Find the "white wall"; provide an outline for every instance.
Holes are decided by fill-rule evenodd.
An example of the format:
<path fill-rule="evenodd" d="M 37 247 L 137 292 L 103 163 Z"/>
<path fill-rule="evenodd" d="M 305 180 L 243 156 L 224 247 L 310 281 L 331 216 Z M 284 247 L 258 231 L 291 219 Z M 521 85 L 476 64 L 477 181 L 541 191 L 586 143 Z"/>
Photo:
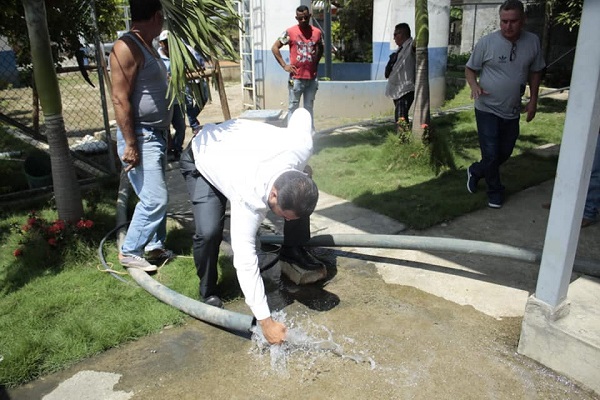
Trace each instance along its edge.
<path fill-rule="evenodd" d="M 498 29 L 499 29 L 499 3 L 492 5 L 467 5 L 463 7 L 463 14 L 461 36 L 461 54 L 472 52 L 474 45 L 481 37 Z"/>
<path fill-rule="evenodd" d="M 415 27 L 414 0 L 374 0 L 373 42 L 374 58 L 371 75 L 373 80 L 365 81 L 320 81 L 315 103 L 315 116 L 329 116 L 336 115 L 368 118 L 372 116 L 391 115 L 393 111 L 393 102 L 384 95 L 385 91 L 384 68 L 390 53 L 396 48 L 392 36 L 394 26 L 402 21 L 408 23 L 414 36 Z M 257 92 L 260 106 L 265 109 L 287 109 L 288 99 L 288 91 L 287 86 L 288 76 L 277 63 L 271 53 L 271 46 L 284 30 L 297 23 L 295 19 L 295 10 L 301 3 L 310 7 L 310 1 L 253 0 L 254 7 L 260 15 L 254 17 L 255 62 L 256 66 Z M 444 100 L 445 90 L 445 77 L 449 24 L 449 12 L 450 0 L 429 0 L 430 37 L 429 41 L 430 69 L 430 92 L 432 109 L 440 106 Z M 281 50 L 283 58 L 289 60 L 289 52 L 287 46 Z"/>

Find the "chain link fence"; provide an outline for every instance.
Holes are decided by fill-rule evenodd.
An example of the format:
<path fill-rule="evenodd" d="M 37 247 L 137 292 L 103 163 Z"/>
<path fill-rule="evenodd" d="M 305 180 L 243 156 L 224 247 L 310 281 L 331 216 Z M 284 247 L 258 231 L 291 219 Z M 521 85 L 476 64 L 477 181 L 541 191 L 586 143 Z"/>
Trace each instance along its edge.
<path fill-rule="evenodd" d="M 62 110 L 67 138 L 74 156 L 80 160 L 86 160 L 105 172 L 115 172 L 114 163 L 110 161 L 107 135 L 110 131 L 110 121 L 114 120 L 114 113 L 107 93 L 101 85 L 105 80 L 100 77 L 101 69 L 97 68 L 95 51 L 93 47 L 84 49 L 83 65 L 79 66 L 75 58 L 64 60 L 57 69 L 57 74 L 62 102 Z M 6 38 L 0 35 L 0 121 L 15 128 L 30 138 L 45 142 L 45 128 L 43 112 L 33 83 L 32 69 L 18 65 L 14 52 Z M 107 57 L 104 53 L 100 57 Z"/>

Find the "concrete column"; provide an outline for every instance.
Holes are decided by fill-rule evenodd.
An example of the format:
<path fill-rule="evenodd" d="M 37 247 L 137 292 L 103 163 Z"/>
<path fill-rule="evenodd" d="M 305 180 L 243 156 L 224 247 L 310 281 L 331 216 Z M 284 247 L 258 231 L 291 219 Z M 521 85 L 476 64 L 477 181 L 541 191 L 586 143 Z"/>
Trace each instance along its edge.
<path fill-rule="evenodd" d="M 429 43 L 428 47 L 429 63 L 430 106 L 432 110 L 441 107 L 445 100 L 446 81 L 445 76 L 447 66 L 448 46 L 448 40 L 450 25 L 450 0 L 428 0 L 429 26 Z"/>
<path fill-rule="evenodd" d="M 372 35 L 373 49 L 372 80 L 385 80 L 384 72 L 390 53 L 394 51 L 397 47 L 393 39 L 393 33 L 395 25 L 402 23 L 408 23 L 414 38 L 415 28 L 415 15 L 414 0 L 374 0 L 373 5 L 373 33 Z"/>
<path fill-rule="evenodd" d="M 411 29 L 412 36 L 416 38 L 415 13 L 414 0 L 374 0 L 373 19 L 373 53 L 372 80 L 385 80 L 384 74 L 385 66 L 389 58 L 389 54 L 397 48 L 392 38 L 395 25 L 402 22 L 408 23 Z M 429 61 L 430 99 L 432 108 L 440 107 L 445 99 L 445 77 L 448 49 L 449 22 L 450 0 L 428 0 L 429 20 L 429 43 L 428 47 Z"/>
<path fill-rule="evenodd" d="M 566 117 L 552 201 L 540 270 L 535 296 L 541 301 L 556 309 L 566 298 L 579 237 L 580 227 L 597 137 L 600 124 L 600 47 L 597 43 L 600 33 L 600 1 L 586 0 L 577 43 Z"/>

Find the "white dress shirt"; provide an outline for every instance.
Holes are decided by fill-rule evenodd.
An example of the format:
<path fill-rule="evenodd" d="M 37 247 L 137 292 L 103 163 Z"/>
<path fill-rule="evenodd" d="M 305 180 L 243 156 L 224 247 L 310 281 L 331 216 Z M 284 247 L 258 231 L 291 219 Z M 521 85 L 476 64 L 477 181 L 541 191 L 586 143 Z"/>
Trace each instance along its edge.
<path fill-rule="evenodd" d="M 261 223 L 264 219 L 269 208 L 267 201 L 275 180 L 283 173 L 290 170 L 303 170 L 312 152 L 312 123 L 310 115 L 305 109 L 299 108 L 291 117 L 287 128 L 281 128 L 265 123 L 240 119 L 230 120 L 218 125 L 208 124 L 193 138 L 192 147 L 196 168 L 206 179 L 229 200 L 231 212 L 230 225 L 231 243 L 234 255 L 234 265 L 240 285 L 248 305 L 257 319 L 261 320 L 270 316 L 262 279 L 260 274 L 256 252 L 256 236 Z"/>

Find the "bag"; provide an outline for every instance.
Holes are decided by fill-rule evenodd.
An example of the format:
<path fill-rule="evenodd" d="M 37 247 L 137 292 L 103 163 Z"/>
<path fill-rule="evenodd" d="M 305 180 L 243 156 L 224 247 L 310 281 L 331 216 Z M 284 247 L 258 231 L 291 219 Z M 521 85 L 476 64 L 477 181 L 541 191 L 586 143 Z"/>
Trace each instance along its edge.
<path fill-rule="evenodd" d="M 390 75 L 394 65 L 396 63 L 399 51 L 396 51 L 389 56 L 389 60 L 386 66 L 385 71 L 385 77 L 386 79 L 389 78 L 389 74 Z"/>

